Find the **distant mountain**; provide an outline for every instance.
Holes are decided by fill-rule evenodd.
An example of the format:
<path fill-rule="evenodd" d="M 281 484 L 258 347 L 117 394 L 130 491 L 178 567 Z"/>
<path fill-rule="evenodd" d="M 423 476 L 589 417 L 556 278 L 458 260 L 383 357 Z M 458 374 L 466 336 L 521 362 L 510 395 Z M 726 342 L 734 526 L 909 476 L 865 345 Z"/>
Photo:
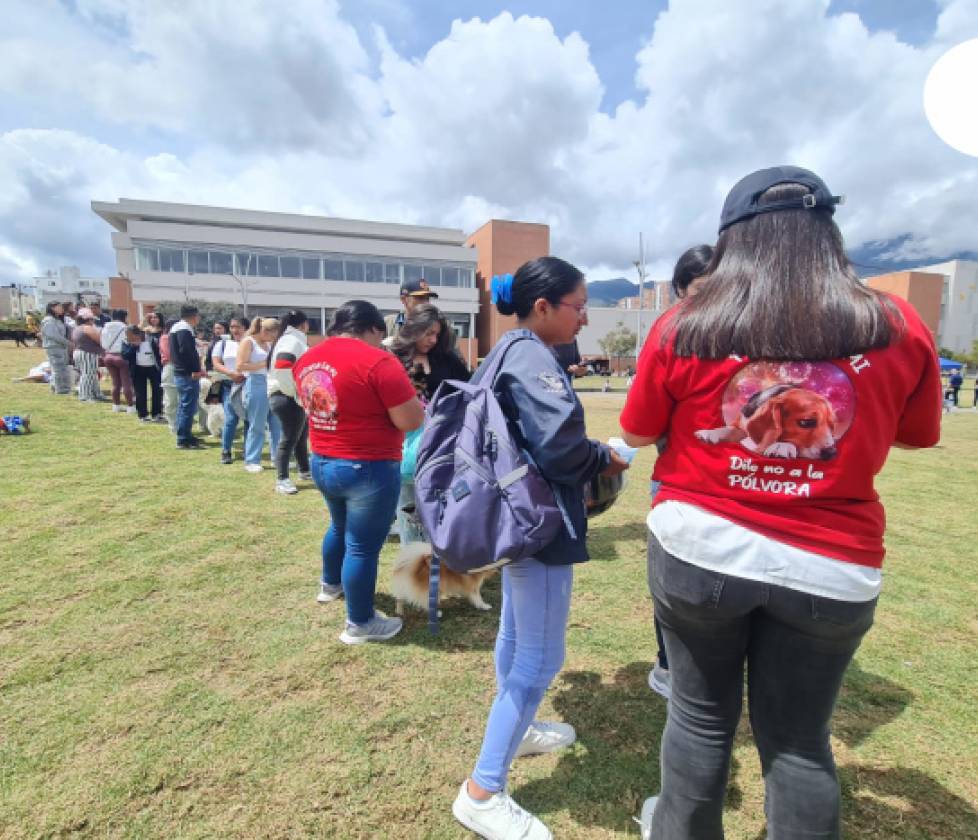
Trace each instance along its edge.
<path fill-rule="evenodd" d="M 892 258 L 892 254 L 912 238 L 912 234 L 905 234 L 899 237 L 884 241 L 865 244 L 849 252 L 849 257 L 859 277 L 870 277 L 891 272 L 909 270 L 922 266 L 931 265 L 956 260 L 967 260 L 978 261 L 978 251 L 963 251 L 948 255 L 940 255 L 906 259 Z"/>
<path fill-rule="evenodd" d="M 638 285 L 622 277 L 590 282 L 587 284 L 589 304 L 593 306 L 614 306 L 624 298 L 638 295 Z"/>

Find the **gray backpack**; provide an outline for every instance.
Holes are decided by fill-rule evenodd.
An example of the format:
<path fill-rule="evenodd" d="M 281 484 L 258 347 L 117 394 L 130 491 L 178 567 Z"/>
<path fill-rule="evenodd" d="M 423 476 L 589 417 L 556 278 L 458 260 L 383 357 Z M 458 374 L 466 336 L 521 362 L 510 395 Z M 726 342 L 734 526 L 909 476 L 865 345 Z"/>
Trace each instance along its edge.
<path fill-rule="evenodd" d="M 533 556 L 554 539 L 566 522 L 550 485 L 511 432 L 509 423 L 492 389 L 506 353 L 519 340 L 528 340 L 526 336 L 514 336 L 500 344 L 477 385 L 449 379 L 441 384 L 428 407 L 423 436 L 418 449 L 415 482 L 417 512 L 433 548 L 432 591 L 436 593 L 438 559 L 458 573 L 480 572 Z"/>

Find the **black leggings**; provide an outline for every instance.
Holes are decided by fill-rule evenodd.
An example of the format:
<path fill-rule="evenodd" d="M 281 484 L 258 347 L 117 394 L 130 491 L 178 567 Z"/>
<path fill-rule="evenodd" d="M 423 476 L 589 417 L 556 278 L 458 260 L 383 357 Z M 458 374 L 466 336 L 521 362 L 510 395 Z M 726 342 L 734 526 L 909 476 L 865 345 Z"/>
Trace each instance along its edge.
<path fill-rule="evenodd" d="M 147 384 L 151 387 L 151 413 L 153 417 L 162 416 L 162 400 L 161 371 L 155 366 L 150 367 L 137 365 L 134 369 L 133 384 L 135 392 L 135 402 L 139 418 L 147 418 Z"/>
<path fill-rule="evenodd" d="M 308 430 L 307 417 L 302 407 L 293 399 L 277 391 L 269 397 L 270 408 L 280 422 L 282 431 L 274 458 L 278 480 L 286 480 L 289 476 L 289 461 L 294 450 L 300 473 L 309 473 L 309 464 L 307 442 Z"/>

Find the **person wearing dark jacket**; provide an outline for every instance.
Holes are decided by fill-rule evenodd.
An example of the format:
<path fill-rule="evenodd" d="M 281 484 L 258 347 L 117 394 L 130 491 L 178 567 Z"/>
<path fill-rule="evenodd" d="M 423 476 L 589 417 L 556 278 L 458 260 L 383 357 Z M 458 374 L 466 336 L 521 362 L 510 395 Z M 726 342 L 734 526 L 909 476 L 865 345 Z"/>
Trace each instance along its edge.
<path fill-rule="evenodd" d="M 197 413 L 199 394 L 198 380 L 202 377 L 201 362 L 196 341 L 195 330 L 200 318 L 198 309 L 191 305 L 183 305 L 181 309 L 181 319 L 169 330 L 169 353 L 179 400 L 176 425 L 178 449 L 201 449 L 202 445 L 198 439 L 192 435 L 193 420 Z"/>

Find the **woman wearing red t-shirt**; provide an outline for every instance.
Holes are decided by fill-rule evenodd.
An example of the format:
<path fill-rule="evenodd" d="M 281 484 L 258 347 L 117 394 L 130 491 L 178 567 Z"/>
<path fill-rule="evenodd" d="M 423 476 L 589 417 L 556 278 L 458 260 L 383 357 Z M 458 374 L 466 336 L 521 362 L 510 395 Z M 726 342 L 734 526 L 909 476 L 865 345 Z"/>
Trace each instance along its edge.
<path fill-rule="evenodd" d="M 382 315 L 372 303 L 354 300 L 339 307 L 327 331 L 328 340 L 305 352 L 292 369 L 298 396 L 309 417 L 309 441 L 313 454 L 310 465 L 313 479 L 325 498 L 332 520 L 322 542 L 323 569 L 319 602 L 329 602 L 346 595 L 348 623 L 339 639 L 348 645 L 388 639 L 400 632 L 402 621 L 375 612 L 373 605 L 379 554 L 394 516 L 400 488 L 400 462 L 404 433 L 422 425 L 424 410 L 400 361 L 380 346 L 387 332 Z"/>
<path fill-rule="evenodd" d="M 765 777 L 767 832 L 769 838 L 839 838 L 839 791 L 829 738 L 829 722 L 845 670 L 871 624 L 881 583 L 884 515 L 873 485 L 891 446 L 932 447 L 939 437 L 941 391 L 936 353 L 930 332 L 909 304 L 863 286 L 852 272 L 832 216 L 837 199 L 814 173 L 793 166 L 756 171 L 736 184 L 724 203 L 717 249 L 702 287 L 658 322 L 647 340 L 621 420 L 627 443 L 648 446 L 668 434 L 668 446 L 656 462 L 653 478 L 662 483 L 649 516 L 649 579 L 670 662 L 673 695 L 661 747 L 661 793 L 642 807 L 643 838 L 712 840 L 723 837 L 722 814 L 732 743 L 741 711 L 745 662 L 752 729 Z"/>

